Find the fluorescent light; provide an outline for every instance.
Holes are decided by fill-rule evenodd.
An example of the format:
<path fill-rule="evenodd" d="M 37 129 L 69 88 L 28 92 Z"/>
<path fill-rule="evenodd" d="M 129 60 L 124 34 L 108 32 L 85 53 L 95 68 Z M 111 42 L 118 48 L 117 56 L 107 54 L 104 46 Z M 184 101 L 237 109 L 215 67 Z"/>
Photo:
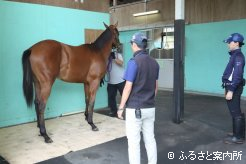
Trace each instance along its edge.
<path fill-rule="evenodd" d="M 134 17 L 141 16 L 154 14 L 159 13 L 159 10 L 151 10 L 153 11 L 142 12 L 133 14 Z"/>

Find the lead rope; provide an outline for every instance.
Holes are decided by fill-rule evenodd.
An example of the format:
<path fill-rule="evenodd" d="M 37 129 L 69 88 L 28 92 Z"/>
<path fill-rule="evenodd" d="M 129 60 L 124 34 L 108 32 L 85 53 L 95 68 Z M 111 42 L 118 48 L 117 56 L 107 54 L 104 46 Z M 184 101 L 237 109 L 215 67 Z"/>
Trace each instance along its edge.
<path fill-rule="evenodd" d="M 107 71 L 105 81 L 108 82 L 109 82 L 110 78 L 110 73 L 112 69 L 112 57 L 110 56 L 108 60 L 107 69 Z"/>

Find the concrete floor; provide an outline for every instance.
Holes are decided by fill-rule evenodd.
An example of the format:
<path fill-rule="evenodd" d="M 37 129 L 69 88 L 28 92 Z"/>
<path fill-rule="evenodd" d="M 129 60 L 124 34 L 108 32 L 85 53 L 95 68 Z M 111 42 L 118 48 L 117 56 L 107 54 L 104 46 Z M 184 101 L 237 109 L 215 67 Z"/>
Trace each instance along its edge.
<path fill-rule="evenodd" d="M 42 138 L 37 136 L 38 132 L 36 127 L 36 123 L 22 125 L 14 127 L 0 129 L 0 154 L 11 163 L 31 163 L 38 162 L 41 164 L 105 164 L 124 164 L 128 163 L 127 148 L 127 141 L 124 130 L 124 121 L 106 116 L 109 110 L 99 110 L 95 116 L 95 123 L 99 128 L 100 132 L 92 132 L 85 121 L 82 114 L 53 119 L 47 121 L 47 128 L 54 142 L 51 144 L 45 144 Z M 231 131 L 231 119 L 223 97 L 209 96 L 190 94 L 185 94 L 185 102 L 184 106 L 185 110 L 184 117 L 184 121 L 180 124 L 176 124 L 172 122 L 172 92 L 164 91 L 159 91 L 156 101 L 156 119 L 155 130 L 158 152 L 158 164 L 246 164 L 246 144 L 238 145 L 227 145 L 223 143 L 223 139 L 228 131 Z M 141 160 L 142 164 L 147 164 L 147 159 L 143 142 L 141 142 Z M 245 113 L 246 101 L 242 101 L 242 108 Z"/>

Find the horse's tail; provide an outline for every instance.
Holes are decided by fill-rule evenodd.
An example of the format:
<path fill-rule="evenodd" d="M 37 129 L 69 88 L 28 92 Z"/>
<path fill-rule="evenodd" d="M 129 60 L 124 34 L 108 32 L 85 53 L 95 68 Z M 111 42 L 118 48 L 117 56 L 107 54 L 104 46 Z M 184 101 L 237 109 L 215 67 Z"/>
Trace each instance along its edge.
<path fill-rule="evenodd" d="M 32 106 L 33 98 L 33 73 L 31 67 L 30 60 L 29 58 L 31 54 L 31 50 L 29 49 L 23 52 L 22 60 L 23 72 L 23 91 L 28 107 L 30 107 Z"/>

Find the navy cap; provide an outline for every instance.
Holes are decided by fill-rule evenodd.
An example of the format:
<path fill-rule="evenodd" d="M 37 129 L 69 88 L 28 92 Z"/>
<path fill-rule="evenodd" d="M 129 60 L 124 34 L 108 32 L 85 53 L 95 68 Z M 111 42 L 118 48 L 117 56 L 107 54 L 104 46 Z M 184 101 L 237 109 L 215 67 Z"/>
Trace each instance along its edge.
<path fill-rule="evenodd" d="M 143 41 L 144 40 L 148 41 L 147 40 L 147 37 L 142 33 L 140 32 L 135 33 L 132 37 L 131 42 L 133 42 L 137 44 L 139 46 L 141 46 L 145 44 Z"/>
<path fill-rule="evenodd" d="M 244 39 L 244 38 L 241 34 L 237 33 L 234 33 L 230 35 L 227 39 L 223 40 L 223 42 L 228 43 L 233 42 L 231 41 L 243 43 Z"/>

